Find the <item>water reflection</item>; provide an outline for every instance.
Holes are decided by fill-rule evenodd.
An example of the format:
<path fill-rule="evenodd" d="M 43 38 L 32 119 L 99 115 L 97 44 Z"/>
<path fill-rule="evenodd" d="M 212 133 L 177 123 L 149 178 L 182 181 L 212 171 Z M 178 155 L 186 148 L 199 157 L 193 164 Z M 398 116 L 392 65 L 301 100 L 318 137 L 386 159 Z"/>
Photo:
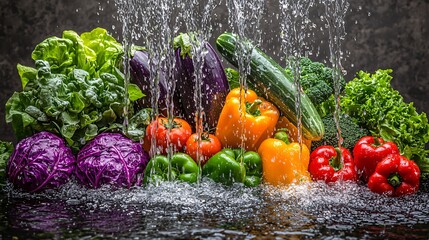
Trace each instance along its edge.
<path fill-rule="evenodd" d="M 366 187 L 353 184 L 337 184 L 330 186 L 324 184 L 314 183 L 286 188 L 275 188 L 267 186 L 251 189 L 238 184 L 228 188 L 204 179 L 198 186 L 181 183 L 166 183 L 156 187 L 136 187 L 130 190 L 86 189 L 74 183 L 68 184 L 57 192 L 47 192 L 39 194 L 25 194 L 8 189 L 1 197 L 0 212 L 0 236 L 6 240 L 16 236 L 20 239 L 49 238 L 118 238 L 212 238 L 216 239 L 231 238 L 239 239 L 256 237 L 279 238 L 318 238 L 332 236 L 344 237 L 404 239 L 404 233 L 411 239 L 426 239 L 429 234 L 429 220 L 428 193 L 422 192 L 415 195 L 399 198 L 387 198 L 371 193 Z"/>

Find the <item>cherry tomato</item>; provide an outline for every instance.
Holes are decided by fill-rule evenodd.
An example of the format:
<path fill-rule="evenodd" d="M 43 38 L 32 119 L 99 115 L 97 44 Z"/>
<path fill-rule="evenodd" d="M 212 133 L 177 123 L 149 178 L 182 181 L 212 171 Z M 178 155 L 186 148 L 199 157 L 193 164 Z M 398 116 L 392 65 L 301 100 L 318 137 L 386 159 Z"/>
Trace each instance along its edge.
<path fill-rule="evenodd" d="M 163 154 L 167 153 L 168 146 L 167 143 L 169 141 L 173 152 L 178 152 L 182 151 L 186 144 L 187 139 L 189 138 L 192 133 L 191 127 L 185 120 L 178 118 L 174 118 L 172 124 L 170 132 L 168 132 L 169 126 L 168 119 L 164 117 L 158 117 L 158 119 L 150 123 L 146 129 L 145 145 L 144 143 L 145 150 L 150 150 L 151 140 L 153 136 L 156 140 L 157 154 Z"/>
<path fill-rule="evenodd" d="M 222 148 L 221 142 L 219 140 L 215 135 L 210 134 L 206 133 L 202 133 L 201 135 L 200 150 L 201 155 L 200 156 L 201 166 L 202 166 L 215 154 L 219 152 Z M 198 134 L 194 133 L 189 138 L 186 143 L 186 147 L 185 152 L 189 155 L 194 159 L 196 163 L 198 163 L 197 154 L 198 138 Z"/>

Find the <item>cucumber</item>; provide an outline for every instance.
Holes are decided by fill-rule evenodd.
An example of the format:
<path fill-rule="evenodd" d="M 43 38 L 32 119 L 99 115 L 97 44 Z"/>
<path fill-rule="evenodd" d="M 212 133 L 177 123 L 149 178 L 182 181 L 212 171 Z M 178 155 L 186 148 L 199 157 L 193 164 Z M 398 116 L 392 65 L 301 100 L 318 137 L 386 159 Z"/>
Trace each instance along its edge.
<path fill-rule="evenodd" d="M 295 97 L 297 93 L 297 89 L 292 78 L 286 74 L 281 66 L 259 49 L 255 47 L 252 52 L 250 66 L 251 71 L 247 81 L 260 96 L 264 96 L 267 100 L 276 105 L 285 117 L 287 117 L 296 127 L 297 123 L 297 116 L 295 104 Z M 320 140 L 324 134 L 324 126 L 320 116 L 309 98 L 301 91 L 302 131 L 305 138 L 311 140 Z M 237 38 L 234 34 L 228 33 L 223 33 L 218 37 L 216 42 L 217 48 L 221 55 L 229 61 L 233 66 L 238 67 L 237 55 L 236 48 L 241 47 L 245 44 L 251 44 L 249 43 L 237 44 Z"/>

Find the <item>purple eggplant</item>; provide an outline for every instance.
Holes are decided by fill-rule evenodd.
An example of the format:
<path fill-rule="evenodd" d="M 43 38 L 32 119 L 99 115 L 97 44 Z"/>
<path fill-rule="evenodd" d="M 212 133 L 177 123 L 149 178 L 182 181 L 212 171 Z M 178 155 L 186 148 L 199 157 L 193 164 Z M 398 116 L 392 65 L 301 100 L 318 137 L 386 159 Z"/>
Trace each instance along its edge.
<path fill-rule="evenodd" d="M 137 101 L 138 108 L 150 108 L 151 106 L 152 93 L 151 88 L 150 77 L 151 75 L 149 61 L 149 56 L 147 52 L 142 50 L 138 50 L 134 52 L 134 53 L 130 61 L 130 70 L 132 78 L 131 79 L 132 82 L 138 85 L 146 96 Z M 168 86 L 166 77 L 167 75 L 164 70 L 159 70 L 159 94 L 158 105 L 159 111 L 162 115 L 167 116 L 167 104 L 166 99 L 168 91 Z M 173 98 L 174 108 L 174 112 L 175 116 L 180 117 L 183 115 L 179 97 L 175 93 Z M 156 59 L 153 59 L 154 63 L 152 64 L 157 64 Z"/>
<path fill-rule="evenodd" d="M 203 115 L 203 126 L 205 130 L 215 130 L 219 116 L 225 103 L 226 97 L 229 91 L 229 84 L 222 64 L 217 54 L 213 48 L 208 42 L 204 42 L 207 52 L 204 57 L 202 69 L 201 90 L 201 99 Z M 194 98 L 196 89 L 195 68 L 190 52 L 190 40 L 191 34 L 180 34 L 175 40 L 176 68 L 177 75 L 176 80 L 176 89 L 179 94 L 185 118 L 191 126 L 195 126 L 195 115 L 197 111 L 197 103 Z"/>

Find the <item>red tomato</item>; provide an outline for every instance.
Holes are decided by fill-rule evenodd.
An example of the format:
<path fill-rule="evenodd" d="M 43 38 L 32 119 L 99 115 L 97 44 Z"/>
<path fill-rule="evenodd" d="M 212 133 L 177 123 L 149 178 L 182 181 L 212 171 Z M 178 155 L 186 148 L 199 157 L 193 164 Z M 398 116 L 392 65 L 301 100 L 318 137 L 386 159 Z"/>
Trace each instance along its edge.
<path fill-rule="evenodd" d="M 187 139 L 189 138 L 192 133 L 191 127 L 185 120 L 178 118 L 174 118 L 172 124 L 170 132 L 168 132 L 168 119 L 164 117 L 158 117 L 157 122 L 156 120 L 150 123 L 146 129 L 146 133 L 145 142 L 144 146 L 146 150 L 150 150 L 151 141 L 152 137 L 156 139 L 157 154 L 163 154 L 167 153 L 167 142 L 169 141 L 172 148 L 173 152 L 177 152 L 182 151 L 186 144 Z"/>
<path fill-rule="evenodd" d="M 203 166 L 209 159 L 211 157 L 222 149 L 222 147 L 221 143 L 218 138 L 214 135 L 206 133 L 203 133 L 201 137 L 200 147 L 200 151 L 201 155 L 200 156 L 201 166 Z M 194 159 L 196 163 L 198 163 L 197 154 L 198 138 L 198 134 L 194 133 L 189 138 L 186 143 L 186 147 L 185 152 L 189 155 Z"/>

